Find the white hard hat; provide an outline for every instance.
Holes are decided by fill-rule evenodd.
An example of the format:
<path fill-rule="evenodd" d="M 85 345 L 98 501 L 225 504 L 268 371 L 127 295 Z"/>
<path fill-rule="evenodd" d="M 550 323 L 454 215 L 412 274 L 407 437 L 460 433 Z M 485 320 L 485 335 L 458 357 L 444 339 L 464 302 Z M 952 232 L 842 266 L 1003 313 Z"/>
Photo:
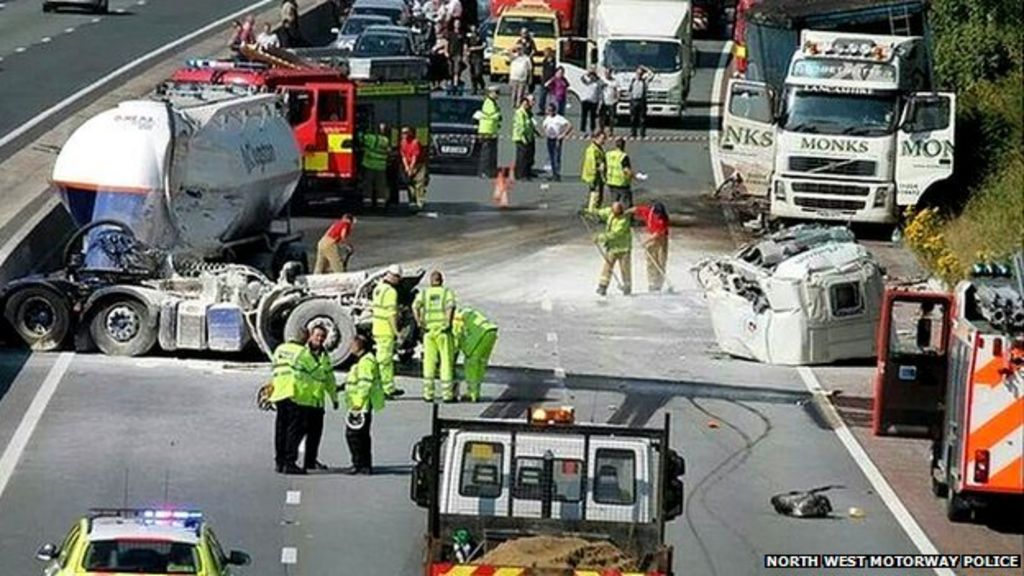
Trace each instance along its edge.
<path fill-rule="evenodd" d="M 396 264 L 391 264 L 387 269 L 387 273 L 393 275 L 402 276 L 402 269 L 400 265 Z"/>

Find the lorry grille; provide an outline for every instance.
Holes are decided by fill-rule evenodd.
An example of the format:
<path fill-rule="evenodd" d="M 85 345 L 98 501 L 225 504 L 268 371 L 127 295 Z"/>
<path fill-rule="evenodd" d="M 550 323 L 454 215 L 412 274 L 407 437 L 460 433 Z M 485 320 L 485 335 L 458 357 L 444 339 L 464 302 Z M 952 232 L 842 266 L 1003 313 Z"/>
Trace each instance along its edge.
<path fill-rule="evenodd" d="M 648 90 L 647 101 L 649 103 L 662 104 L 669 103 L 669 95 L 668 91 L 662 91 Z"/>
<path fill-rule="evenodd" d="M 837 159 L 818 157 L 792 156 L 789 160 L 789 170 L 796 172 L 808 172 L 812 171 L 823 174 L 833 174 L 855 176 L 871 176 L 876 173 L 877 165 L 875 161 L 867 160 Z"/>
<path fill-rule="evenodd" d="M 794 203 L 799 206 L 812 209 L 852 211 L 857 211 L 864 208 L 864 203 L 860 201 L 844 200 L 820 198 L 796 197 Z"/>
<path fill-rule="evenodd" d="M 816 182 L 793 182 L 791 185 L 792 190 L 796 193 L 842 196 L 867 196 L 870 192 L 870 188 L 866 186 L 839 184 Z"/>

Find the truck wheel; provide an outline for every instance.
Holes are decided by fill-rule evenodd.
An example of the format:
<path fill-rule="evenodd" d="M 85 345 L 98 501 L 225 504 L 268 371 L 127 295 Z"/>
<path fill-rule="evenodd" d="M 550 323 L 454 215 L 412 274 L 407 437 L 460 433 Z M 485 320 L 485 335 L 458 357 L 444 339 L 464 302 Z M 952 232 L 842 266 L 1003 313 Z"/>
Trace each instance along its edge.
<path fill-rule="evenodd" d="M 98 348 L 105 354 L 113 356 L 138 356 L 146 353 L 154 346 L 158 332 L 153 328 L 151 315 L 147 307 L 137 299 L 125 297 L 111 300 L 99 308 L 90 321 L 90 333 Z"/>
<path fill-rule="evenodd" d="M 310 329 L 318 325 L 326 327 L 328 332 L 325 347 L 330 354 L 333 365 L 337 366 L 344 362 L 350 354 L 349 346 L 356 333 L 355 324 L 348 310 L 335 302 L 325 299 L 312 299 L 298 305 L 288 317 L 284 330 L 284 340 L 292 340 L 298 335 L 300 328 Z"/>
<path fill-rule="evenodd" d="M 972 508 L 970 502 L 960 495 L 950 486 L 948 486 L 946 496 L 946 514 L 949 521 L 957 523 L 964 522 L 970 519 Z"/>
<path fill-rule="evenodd" d="M 67 300 L 54 290 L 40 286 L 28 286 L 10 295 L 5 308 L 5 317 L 18 335 L 34 351 L 51 351 L 61 347 L 69 332 L 71 321 L 71 311 Z"/>

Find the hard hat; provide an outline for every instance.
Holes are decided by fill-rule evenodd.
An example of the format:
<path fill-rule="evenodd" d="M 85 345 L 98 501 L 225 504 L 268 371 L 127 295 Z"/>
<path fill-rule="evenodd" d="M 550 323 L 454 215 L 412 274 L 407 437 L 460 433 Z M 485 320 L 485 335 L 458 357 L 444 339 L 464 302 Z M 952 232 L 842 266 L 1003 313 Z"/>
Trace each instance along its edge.
<path fill-rule="evenodd" d="M 391 264 L 387 269 L 387 273 L 393 275 L 402 276 L 402 269 L 400 265 L 396 264 Z"/>
<path fill-rule="evenodd" d="M 488 87 L 487 92 L 490 93 L 496 94 L 500 92 L 500 88 L 496 85 L 492 85 Z"/>

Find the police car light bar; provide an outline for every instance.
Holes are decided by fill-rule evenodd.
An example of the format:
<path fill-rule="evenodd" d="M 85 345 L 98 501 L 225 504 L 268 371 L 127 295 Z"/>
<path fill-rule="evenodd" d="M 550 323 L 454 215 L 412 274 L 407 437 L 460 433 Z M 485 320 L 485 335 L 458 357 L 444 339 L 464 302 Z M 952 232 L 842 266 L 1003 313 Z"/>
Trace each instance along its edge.
<path fill-rule="evenodd" d="M 137 508 L 95 508 L 89 510 L 89 519 L 104 518 L 116 518 L 138 520 L 155 523 L 176 523 L 182 525 L 199 523 L 203 518 L 203 512 L 195 510 L 155 509 Z"/>
<path fill-rule="evenodd" d="M 570 406 L 563 406 L 555 408 L 536 407 L 532 408 L 528 411 L 528 423 L 538 425 L 569 425 L 574 424 L 575 420 L 574 408 Z"/>

